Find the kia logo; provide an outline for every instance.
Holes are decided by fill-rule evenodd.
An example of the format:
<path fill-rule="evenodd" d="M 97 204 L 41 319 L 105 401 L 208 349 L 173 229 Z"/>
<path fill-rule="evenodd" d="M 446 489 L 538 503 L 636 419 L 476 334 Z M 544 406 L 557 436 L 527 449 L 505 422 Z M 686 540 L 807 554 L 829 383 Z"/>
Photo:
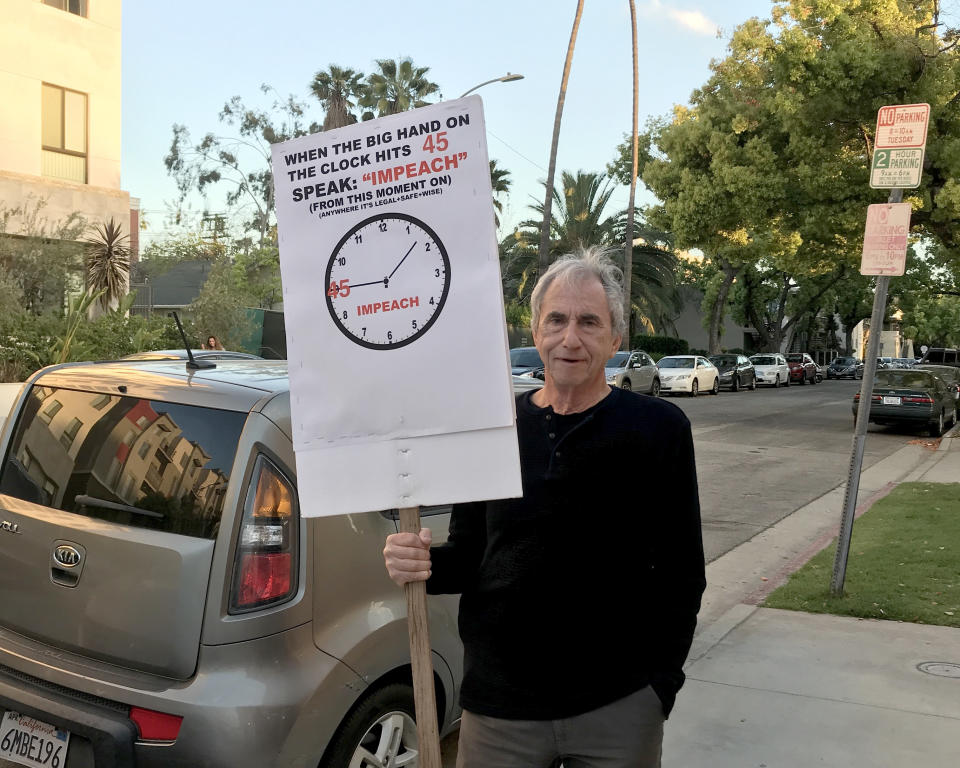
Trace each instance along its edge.
<path fill-rule="evenodd" d="M 66 568 L 71 568 L 75 567 L 80 563 L 81 555 L 77 549 L 68 545 L 60 545 L 54 550 L 53 559 L 60 565 Z"/>
<path fill-rule="evenodd" d="M 9 522 L 4 520 L 5 521 L 0 522 L 0 530 L 15 534 L 21 533 L 18 524 Z"/>

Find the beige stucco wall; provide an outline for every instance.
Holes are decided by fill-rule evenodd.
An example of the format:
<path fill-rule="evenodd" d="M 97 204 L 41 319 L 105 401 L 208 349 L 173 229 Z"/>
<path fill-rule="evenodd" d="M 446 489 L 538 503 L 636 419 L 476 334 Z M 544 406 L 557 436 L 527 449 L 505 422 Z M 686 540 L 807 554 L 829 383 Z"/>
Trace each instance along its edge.
<path fill-rule="evenodd" d="M 45 5 L 41 0 L 3 0 L 3 20 L 0 24 L 0 93 L 3 97 L 0 112 L 0 201 L 9 208 L 21 204 L 28 193 L 48 198 L 48 214 L 56 219 L 77 210 L 91 220 L 113 214 L 127 225 L 128 194 L 120 189 L 121 153 L 121 0 L 89 0 L 86 18 Z M 41 177 L 41 87 L 43 82 L 87 93 L 87 185 L 80 185 Z"/>

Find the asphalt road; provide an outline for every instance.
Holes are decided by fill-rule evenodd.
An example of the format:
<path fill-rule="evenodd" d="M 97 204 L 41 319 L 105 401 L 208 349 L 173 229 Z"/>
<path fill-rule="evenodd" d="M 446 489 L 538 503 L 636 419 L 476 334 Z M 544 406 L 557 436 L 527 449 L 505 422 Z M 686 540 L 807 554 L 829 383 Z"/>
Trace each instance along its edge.
<path fill-rule="evenodd" d="M 685 411 L 692 424 L 697 460 L 706 560 L 710 562 L 821 495 L 846 482 L 849 470 L 853 434 L 852 399 L 862 383 L 846 380 L 826 380 L 817 385 L 793 385 L 787 388 L 732 392 L 722 390 L 718 396 L 704 395 L 694 398 L 678 395 L 667 398 Z M 864 469 L 889 456 L 909 441 L 920 438 L 919 433 L 900 428 L 870 425 L 865 451 Z"/>

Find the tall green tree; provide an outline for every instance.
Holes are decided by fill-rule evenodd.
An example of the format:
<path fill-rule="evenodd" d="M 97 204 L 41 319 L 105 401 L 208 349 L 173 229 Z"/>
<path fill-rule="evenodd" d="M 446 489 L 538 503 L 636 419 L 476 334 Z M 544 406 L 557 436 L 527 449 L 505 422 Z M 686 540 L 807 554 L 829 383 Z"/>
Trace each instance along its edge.
<path fill-rule="evenodd" d="M 322 103 L 326 113 L 322 126 L 324 131 L 346 126 L 357 122 L 357 118 L 353 113 L 359 98 L 364 92 L 363 73 L 331 64 L 328 68 L 317 72 L 310 84 L 311 93 Z"/>
<path fill-rule="evenodd" d="M 960 220 L 960 73 L 957 31 L 945 25 L 935 0 L 850 0 L 783 0 L 774 4 L 770 20 L 752 19 L 735 30 L 725 59 L 713 63 L 711 79 L 692 95 L 689 107 L 676 107 L 672 117 L 650 130 L 654 156 L 639 169 L 644 181 L 662 203 L 651 215 L 653 221 L 674 234 L 681 248 L 699 248 L 717 263 L 724 275 L 705 313 L 709 316 L 711 352 L 719 348 L 719 325 L 733 281 L 749 265 L 763 264 L 787 274 L 798 286 L 846 266 L 857 268 L 867 204 L 884 200 L 886 193 L 868 188 L 868 179 L 877 109 L 886 104 L 928 102 L 933 107 L 926 160 L 921 188 L 907 197 L 914 205 L 913 222 L 920 237 L 955 251 Z"/>
<path fill-rule="evenodd" d="M 269 108 L 258 108 L 247 105 L 239 95 L 226 102 L 218 118 L 230 135 L 219 135 L 209 131 L 199 142 L 193 143 L 187 126 L 174 124 L 171 147 L 163 160 L 169 175 L 175 180 L 178 190 L 177 209 L 178 217 L 192 193 L 204 195 L 212 188 L 224 189 L 226 205 L 243 219 L 243 231 L 255 233 L 261 244 L 266 244 L 275 230 L 275 204 L 270 145 L 320 130 L 319 124 L 307 122 L 305 105 L 292 96 L 283 98 L 276 95 Z M 260 90 L 265 94 L 275 93 L 269 85 L 263 85 Z"/>
<path fill-rule="evenodd" d="M 427 78 L 429 67 L 416 67 L 410 58 L 395 59 L 379 59 L 375 61 L 377 70 L 367 77 L 364 91 L 359 98 L 360 105 L 368 110 L 364 115 L 364 120 L 394 114 L 425 106 L 430 103 L 426 100 L 435 94 L 439 95 L 439 86 Z"/>

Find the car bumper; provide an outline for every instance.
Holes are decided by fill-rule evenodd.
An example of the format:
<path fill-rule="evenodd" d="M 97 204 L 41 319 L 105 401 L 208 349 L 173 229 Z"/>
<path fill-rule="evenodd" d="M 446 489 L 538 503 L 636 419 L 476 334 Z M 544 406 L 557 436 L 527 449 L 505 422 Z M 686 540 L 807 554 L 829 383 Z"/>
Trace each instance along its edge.
<path fill-rule="evenodd" d="M 86 765 L 149 768 L 232 768 L 249 765 L 284 766 L 299 763 L 315 765 L 335 728 L 366 686 L 349 668 L 314 647 L 310 623 L 289 631 L 248 642 L 201 647 L 197 674 L 190 681 L 178 682 L 130 673 L 128 680 L 145 682 L 141 685 L 124 685 L 116 681 L 84 676 L 40 665 L 46 672 L 42 678 L 6 665 L 14 659 L 0 647 L 0 708 L 16 711 L 72 732 L 66 768 Z M 127 716 L 131 705 L 184 717 L 174 743 L 137 742 L 137 729 Z"/>
<path fill-rule="evenodd" d="M 661 393 L 683 392 L 688 393 L 692 391 L 692 381 L 678 382 L 666 382 L 661 379 L 660 389 Z"/>
<path fill-rule="evenodd" d="M 937 412 L 933 406 L 927 405 L 891 406 L 873 402 L 870 409 L 870 421 L 881 420 L 891 422 L 910 423 L 918 425 L 923 425 L 935 422 L 937 417 Z M 858 407 L 854 405 L 852 412 L 857 417 Z"/>

